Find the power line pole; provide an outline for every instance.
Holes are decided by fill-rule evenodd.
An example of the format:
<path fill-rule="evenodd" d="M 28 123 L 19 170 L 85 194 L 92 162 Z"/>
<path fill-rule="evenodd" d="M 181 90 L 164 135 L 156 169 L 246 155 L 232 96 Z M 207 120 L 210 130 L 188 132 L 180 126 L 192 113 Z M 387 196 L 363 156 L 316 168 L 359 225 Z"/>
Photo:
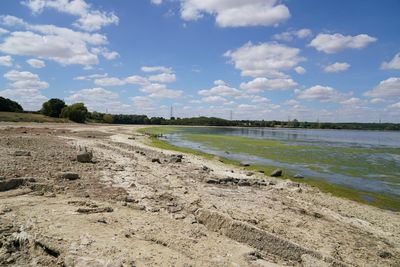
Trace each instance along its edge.
<path fill-rule="evenodd" d="M 173 115 L 173 106 L 171 106 L 170 109 L 170 119 L 172 119 Z"/>
<path fill-rule="evenodd" d="M 233 112 L 234 111 L 230 110 L 230 119 L 232 122 L 233 118 Z"/>

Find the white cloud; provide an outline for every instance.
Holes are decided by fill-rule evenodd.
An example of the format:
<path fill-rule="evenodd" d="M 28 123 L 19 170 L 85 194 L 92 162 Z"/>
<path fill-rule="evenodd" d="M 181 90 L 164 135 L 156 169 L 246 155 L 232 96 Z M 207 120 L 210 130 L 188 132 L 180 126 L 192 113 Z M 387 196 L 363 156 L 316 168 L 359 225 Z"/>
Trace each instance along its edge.
<path fill-rule="evenodd" d="M 168 83 L 175 82 L 176 80 L 176 75 L 172 73 L 160 73 L 162 74 L 152 75 L 147 78 L 150 80 L 150 81 L 162 83 Z"/>
<path fill-rule="evenodd" d="M 26 31 L 15 31 L 5 38 L 3 43 L 0 43 L 0 51 L 8 54 L 26 56 L 32 56 L 55 61 L 63 65 L 79 64 L 88 66 L 99 63 L 97 54 L 90 52 L 89 46 L 97 45 L 95 46 L 108 44 L 106 36 L 99 34 L 94 34 L 79 32 L 66 28 L 59 27 L 52 25 L 31 25 L 23 21 L 21 25 Z M 4 23 L 4 16 L 1 21 Z M 13 20 L 19 20 L 17 17 Z"/>
<path fill-rule="evenodd" d="M 315 100 L 323 102 L 335 102 L 343 100 L 344 96 L 344 95 L 338 92 L 338 91 L 331 87 L 325 86 L 317 85 L 302 91 L 298 90 L 296 91 L 296 95 L 298 99 L 311 100 Z"/>
<path fill-rule="evenodd" d="M 9 31 L 0 27 L 0 36 L 5 34 L 9 33 Z"/>
<path fill-rule="evenodd" d="M 161 5 L 162 4 L 162 0 L 151 0 L 151 3 L 155 5 Z"/>
<path fill-rule="evenodd" d="M 256 45 L 254 45 L 250 42 L 233 51 L 228 51 L 223 55 L 231 59 L 236 69 L 241 70 L 241 74 L 242 76 L 274 78 L 279 77 L 283 77 L 287 76 L 281 71 L 292 69 L 301 62 L 305 60 L 304 58 L 299 56 L 300 50 L 296 48 L 292 48 L 287 46 L 275 43 L 263 43 Z"/>
<path fill-rule="evenodd" d="M 398 77 L 392 77 L 380 82 L 378 86 L 377 86 L 371 90 L 366 92 L 365 95 L 366 96 L 374 98 L 387 98 L 400 97 L 400 78 Z"/>
<path fill-rule="evenodd" d="M 148 97 L 142 96 L 135 96 L 130 98 L 133 102 L 136 108 L 145 109 L 150 107 L 154 104 L 154 100 Z"/>
<path fill-rule="evenodd" d="M 70 103 L 83 102 L 87 106 L 89 110 L 103 112 L 107 111 L 111 113 L 123 113 L 130 105 L 125 104 L 120 101 L 118 93 L 113 92 L 102 88 L 90 88 L 88 89 L 83 89 L 75 92 L 71 95 L 65 98 L 69 104 Z"/>
<path fill-rule="evenodd" d="M 215 86 L 209 89 L 207 89 L 201 90 L 197 93 L 202 96 L 216 96 L 231 97 L 235 97 L 243 95 L 243 92 L 235 88 L 228 86 L 224 81 L 220 80 L 217 80 L 213 82 Z M 212 99 L 214 98 L 209 98 Z"/>
<path fill-rule="evenodd" d="M 219 103 L 223 104 L 224 103 L 229 102 L 227 99 L 221 96 L 218 96 L 215 95 L 211 96 L 203 97 L 202 100 L 203 102 L 212 103 Z"/>
<path fill-rule="evenodd" d="M 93 9 L 90 4 L 88 4 L 83 0 L 26 0 L 22 2 L 25 6 L 31 9 L 34 14 L 38 14 L 42 12 L 47 8 L 53 9 L 59 12 L 77 16 L 80 18 L 74 23 L 74 26 L 87 31 L 95 31 L 99 30 L 104 26 L 112 24 L 118 25 L 120 19 L 112 12 L 105 12 Z"/>
<path fill-rule="evenodd" d="M 119 57 L 119 53 L 115 51 L 110 51 L 105 47 L 94 47 L 96 48 L 92 48 L 91 50 L 94 54 L 98 55 L 98 54 L 102 55 L 105 59 L 109 60 L 113 60 Z"/>
<path fill-rule="evenodd" d="M 13 64 L 13 58 L 11 56 L 7 55 L 8 56 L 0 56 L 0 66 L 11 67 Z"/>
<path fill-rule="evenodd" d="M 287 20 L 290 16 L 289 10 L 284 4 L 279 4 L 277 0 L 237 0 L 233 1 L 225 0 L 210 0 L 206 1 L 202 0 L 181 0 L 181 16 L 185 21 L 196 20 L 203 17 L 204 13 L 215 16 L 215 19 L 218 26 L 223 27 L 259 26 L 272 26 Z"/>
<path fill-rule="evenodd" d="M 47 97 L 43 96 L 40 91 L 42 89 L 48 88 L 49 84 L 47 82 L 41 81 L 38 75 L 30 72 L 24 71 L 20 72 L 20 71 L 13 70 L 4 74 L 4 78 L 11 82 L 8 84 L 11 88 L 1 91 L 0 90 L 0 95 L 14 100 L 18 102 L 22 105 L 24 109 L 33 110 L 38 110 L 41 106 L 43 102 L 47 100 Z"/>
<path fill-rule="evenodd" d="M 73 78 L 73 80 L 85 81 L 89 81 L 93 79 L 104 78 L 108 76 L 108 74 L 106 73 L 102 74 L 93 74 L 85 76 L 78 76 Z"/>
<path fill-rule="evenodd" d="M 291 41 L 295 38 L 298 38 L 303 39 L 308 37 L 312 35 L 312 31 L 309 29 L 304 28 L 299 30 L 294 30 L 288 31 L 278 34 L 274 34 L 272 38 L 276 40 L 283 41 Z"/>
<path fill-rule="evenodd" d="M 375 104 L 377 104 L 385 102 L 385 100 L 380 98 L 374 98 L 370 100 L 370 103 Z"/>
<path fill-rule="evenodd" d="M 351 65 L 345 62 L 337 62 L 330 65 L 325 66 L 323 69 L 324 72 L 331 73 L 341 72 L 347 70 L 350 66 Z"/>
<path fill-rule="evenodd" d="M 292 99 L 285 101 L 284 105 L 285 104 L 291 106 L 295 106 L 300 104 L 299 101 L 298 101 L 294 99 Z"/>
<path fill-rule="evenodd" d="M 121 86 L 129 84 L 143 85 L 148 83 L 147 79 L 144 77 L 133 75 L 135 76 L 130 76 L 123 79 L 118 78 L 114 77 L 107 77 L 96 79 L 94 81 L 96 85 L 101 86 L 107 87 L 110 86 Z"/>
<path fill-rule="evenodd" d="M 340 102 L 341 104 L 346 105 L 354 106 L 362 104 L 366 103 L 365 102 L 365 101 L 359 98 L 353 97 L 348 99 L 347 99 Z"/>
<path fill-rule="evenodd" d="M 180 97 L 183 93 L 182 91 L 178 90 L 176 90 L 168 89 L 165 84 L 151 83 L 149 83 L 140 88 L 140 91 L 148 94 L 149 97 L 154 98 L 176 98 Z"/>
<path fill-rule="evenodd" d="M 272 91 L 277 90 L 287 90 L 293 88 L 297 86 L 297 83 L 292 80 L 293 79 L 287 78 L 277 79 L 259 78 L 255 78 L 255 79 L 246 83 L 242 83 L 240 86 L 241 89 L 243 89 L 247 90 L 251 92 L 259 92 L 264 90 L 268 90 Z"/>
<path fill-rule="evenodd" d="M 143 72 L 155 72 L 168 73 L 172 73 L 173 71 L 172 69 L 167 67 L 161 66 L 145 66 L 141 67 L 141 69 Z"/>
<path fill-rule="evenodd" d="M 400 102 L 398 102 L 389 106 L 390 108 L 399 109 L 400 109 Z"/>
<path fill-rule="evenodd" d="M 46 66 L 44 61 L 36 59 L 30 59 L 26 61 L 31 67 L 36 68 L 42 68 Z"/>
<path fill-rule="evenodd" d="M 364 34 L 353 36 L 349 35 L 345 36 L 341 34 L 319 34 L 311 41 L 310 46 L 315 48 L 316 50 L 331 54 L 332 53 L 336 53 L 348 48 L 357 49 L 361 49 L 365 47 L 369 44 L 377 41 L 377 39 L 368 35 Z"/>
<path fill-rule="evenodd" d="M 301 75 L 305 74 L 306 73 L 306 69 L 300 66 L 295 67 L 294 69 L 296 72 L 297 73 Z"/>
<path fill-rule="evenodd" d="M 381 66 L 381 69 L 387 70 L 390 69 L 396 70 L 400 70 L 400 53 L 397 53 L 390 62 L 383 62 Z"/>

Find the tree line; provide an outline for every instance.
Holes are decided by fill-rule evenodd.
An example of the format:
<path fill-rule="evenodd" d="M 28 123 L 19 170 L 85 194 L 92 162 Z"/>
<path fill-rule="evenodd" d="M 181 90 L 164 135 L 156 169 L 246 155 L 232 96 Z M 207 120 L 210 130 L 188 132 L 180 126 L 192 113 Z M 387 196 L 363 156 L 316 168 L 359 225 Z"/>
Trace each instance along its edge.
<path fill-rule="evenodd" d="M 339 129 L 362 130 L 400 130 L 400 124 L 392 123 L 338 123 L 316 122 L 298 121 L 297 119 L 286 121 L 281 121 L 273 120 L 269 121 L 263 120 L 227 120 L 220 118 L 199 116 L 201 117 L 183 118 L 173 118 L 168 119 L 161 117 L 149 117 L 145 115 L 111 114 L 96 112 L 89 112 L 84 103 L 75 103 L 67 106 L 64 101 L 56 98 L 53 98 L 43 103 L 42 107 L 38 112 L 46 116 L 58 118 L 66 118 L 72 121 L 79 123 L 91 122 L 96 123 L 123 124 L 160 125 L 176 125 L 199 126 L 225 126 L 248 127 L 263 127 L 286 128 L 317 129 Z M 24 112 L 23 108 L 16 102 L 6 98 L 0 97 L 0 111 L 15 112 Z"/>

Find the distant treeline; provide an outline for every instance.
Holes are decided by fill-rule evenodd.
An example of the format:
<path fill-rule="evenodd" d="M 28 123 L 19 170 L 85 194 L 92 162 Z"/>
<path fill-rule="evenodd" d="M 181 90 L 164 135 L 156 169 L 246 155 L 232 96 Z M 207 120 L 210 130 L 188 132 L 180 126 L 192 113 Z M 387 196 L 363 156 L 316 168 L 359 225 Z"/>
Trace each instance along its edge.
<path fill-rule="evenodd" d="M 61 99 L 51 99 L 43 103 L 41 111 L 31 113 L 40 113 L 47 116 L 54 117 L 69 118 L 67 119 L 80 123 L 87 122 L 117 124 L 130 124 L 153 125 L 176 125 L 199 126 L 225 126 L 248 127 L 264 127 L 287 128 L 320 129 L 339 129 L 362 130 L 400 130 L 400 124 L 390 123 L 338 123 L 316 122 L 303 122 L 296 119 L 289 121 L 281 121 L 273 120 L 269 121 L 263 120 L 229 120 L 213 117 L 174 118 L 166 119 L 162 117 L 149 117 L 145 115 L 134 115 L 118 114 L 114 115 L 110 114 L 95 112 L 89 112 L 83 103 L 76 103 L 68 106 Z M 16 102 L 6 98 L 0 97 L 0 111 L 24 112 L 21 106 Z"/>

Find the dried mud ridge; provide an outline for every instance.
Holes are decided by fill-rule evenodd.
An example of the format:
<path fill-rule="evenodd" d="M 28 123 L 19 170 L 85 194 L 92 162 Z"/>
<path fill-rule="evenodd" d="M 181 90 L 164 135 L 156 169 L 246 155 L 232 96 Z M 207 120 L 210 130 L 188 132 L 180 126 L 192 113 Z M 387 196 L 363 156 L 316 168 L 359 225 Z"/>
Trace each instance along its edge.
<path fill-rule="evenodd" d="M 0 266 L 257 266 L 400 266 L 400 217 L 398 213 L 386 211 L 340 199 L 321 193 L 316 189 L 296 183 L 268 177 L 190 155 L 181 155 L 148 147 L 144 143 L 147 138 L 138 134 L 132 139 L 133 128 L 121 126 L 97 126 L 51 125 L 22 127 L 16 124 L 0 126 Z"/>

